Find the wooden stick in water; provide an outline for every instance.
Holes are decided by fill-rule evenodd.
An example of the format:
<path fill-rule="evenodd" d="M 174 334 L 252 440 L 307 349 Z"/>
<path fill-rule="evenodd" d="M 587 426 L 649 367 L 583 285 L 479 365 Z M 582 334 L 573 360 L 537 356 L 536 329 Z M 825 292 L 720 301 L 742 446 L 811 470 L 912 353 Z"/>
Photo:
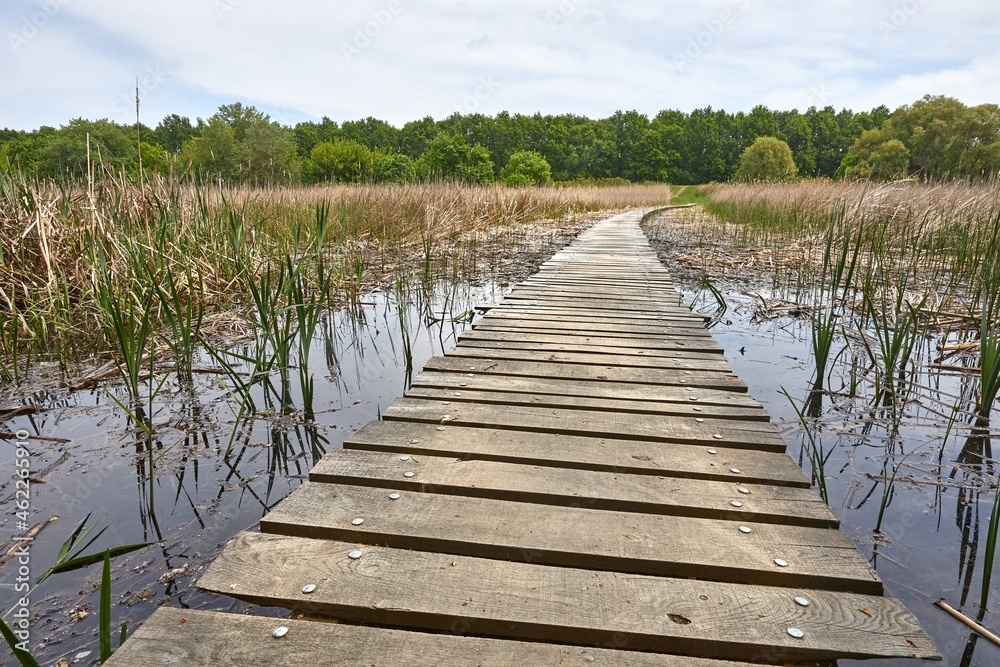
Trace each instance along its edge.
<path fill-rule="evenodd" d="M 952 607 L 942 599 L 938 599 L 934 604 L 981 636 L 987 639 L 996 645 L 1000 647 L 1000 637 L 976 621 L 968 617 Z"/>

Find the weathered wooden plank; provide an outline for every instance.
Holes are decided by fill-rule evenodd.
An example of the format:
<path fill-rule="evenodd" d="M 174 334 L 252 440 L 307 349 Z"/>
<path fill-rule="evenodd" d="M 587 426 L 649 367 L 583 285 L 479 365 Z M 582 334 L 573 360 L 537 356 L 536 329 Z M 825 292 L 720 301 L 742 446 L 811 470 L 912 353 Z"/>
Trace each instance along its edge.
<path fill-rule="evenodd" d="M 572 321 L 584 322 L 597 321 L 606 321 L 613 315 L 605 310 L 597 308 L 576 308 L 569 306 L 559 306 L 533 305 L 528 302 L 513 303 L 503 302 L 492 307 L 490 311 L 491 316 L 507 313 L 524 317 L 529 316 L 540 316 L 557 317 Z M 686 315 L 640 311 L 614 311 L 613 318 L 616 322 L 641 324 L 660 323 L 696 329 L 704 326 L 705 317 L 698 315 Z"/>
<path fill-rule="evenodd" d="M 689 400 L 696 402 L 701 400 L 701 389 L 712 389 L 733 392 L 746 392 L 746 385 L 735 375 L 695 370 L 689 375 L 680 370 L 631 367 L 599 366 L 576 364 L 542 364 L 524 361 L 502 360 L 491 360 L 487 363 L 479 362 L 470 365 L 468 358 L 446 357 L 432 357 L 425 365 L 424 369 L 444 372 L 461 373 L 471 377 L 481 374 L 506 375 L 542 378 L 564 378 L 584 381 L 589 380 L 649 385 L 668 385 L 693 389 Z M 469 370 L 474 365 L 475 371 Z"/>
<path fill-rule="evenodd" d="M 260 521 L 261 532 L 480 557 L 629 573 L 780 586 L 793 586 L 874 594 L 881 594 L 883 586 L 853 545 L 840 530 L 750 522 L 741 522 L 536 504 L 484 498 L 403 491 L 394 501 L 388 489 L 341 484 L 305 483 L 294 491 Z M 787 566 L 776 566 L 773 559 L 783 559 Z M 422 483 L 419 472 L 409 479 Z M 737 528 L 750 527 L 748 535 Z"/>
<path fill-rule="evenodd" d="M 687 414 L 697 417 L 739 415 L 744 407 L 750 410 L 749 414 L 756 414 L 764 408 L 749 394 L 723 390 L 703 389 L 690 393 L 684 385 L 651 385 L 593 380 L 495 375 L 488 373 L 466 373 L 467 366 L 459 366 L 457 372 L 440 372 L 427 370 L 417 374 L 412 381 L 412 387 L 429 387 L 444 388 L 460 392 L 470 390 L 596 398 L 648 403 L 680 403 L 688 406 Z M 699 400 L 694 402 L 688 400 L 695 392 Z"/>
<path fill-rule="evenodd" d="M 652 339 L 668 341 L 684 340 L 695 343 L 713 340 L 709 331 L 704 329 L 674 329 L 656 326 L 628 326 L 612 322 L 598 323 L 588 323 L 584 330 L 577 324 L 556 319 L 552 320 L 524 319 L 501 317 L 490 319 L 485 317 L 472 322 L 473 329 L 508 331 L 541 331 L 546 333 L 562 335 L 577 335 L 633 338 Z"/>
<path fill-rule="evenodd" d="M 680 418 L 671 416 L 645 415 L 639 418 L 631 414 L 517 405 L 481 405 L 473 403 L 445 406 L 440 405 L 440 401 L 404 397 L 395 400 L 384 412 L 383 419 L 391 421 L 407 421 L 541 432 L 545 433 L 693 444 L 784 452 L 786 445 L 771 423 L 697 418 Z"/>
<path fill-rule="evenodd" d="M 588 291 L 578 291 L 558 290 L 553 288 L 539 289 L 530 289 L 523 287 L 516 287 L 506 295 L 504 301 L 517 305 L 529 304 L 536 305 L 565 305 L 573 307 L 585 307 L 599 309 L 618 309 L 661 314 L 673 314 L 690 317 L 692 313 L 690 309 L 680 306 L 673 302 L 649 297 L 634 291 L 629 292 L 607 293 L 599 287 Z"/>
<path fill-rule="evenodd" d="M 669 304 L 658 303 L 653 301 L 634 301 L 623 298 L 609 298 L 603 299 L 594 297 L 549 295 L 545 296 L 513 293 L 506 296 L 502 305 L 520 308 L 524 307 L 557 310 L 578 310 L 590 312 L 615 312 L 616 316 L 629 317 L 667 317 L 679 320 L 690 320 L 696 324 L 704 320 L 700 316 L 694 315 L 689 309 Z"/>
<path fill-rule="evenodd" d="M 642 280 L 638 281 L 630 281 L 624 278 L 616 278 L 612 280 L 604 278 L 591 278 L 566 276 L 562 277 L 536 274 L 516 286 L 526 289 L 545 290 L 550 289 L 572 291 L 593 291 L 597 289 L 610 294 L 618 293 L 625 294 L 637 294 L 667 301 L 678 300 L 681 296 L 671 281 Z"/>
<path fill-rule="evenodd" d="M 672 289 L 662 290 L 617 287 L 608 284 L 575 286 L 567 283 L 552 282 L 544 285 L 536 285 L 529 283 L 521 283 L 512 288 L 507 297 L 530 298 L 544 297 L 589 299 L 600 301 L 622 301 L 628 303 L 647 304 L 657 308 L 664 307 L 677 308 L 676 300 L 680 297 L 680 293 Z"/>
<path fill-rule="evenodd" d="M 259 604 L 280 606 L 357 622 L 594 646 L 608 645 L 637 650 L 726 659 L 775 662 L 798 660 L 887 657 L 940 658 L 931 643 L 898 601 L 865 595 L 685 580 L 509 562 L 362 545 L 359 559 L 347 557 L 357 544 L 247 533 L 239 534 L 199 581 L 199 587 Z M 805 636 L 797 640 L 787 633 L 789 627 L 801 628 Z M 811 605 L 802 608 L 793 601 L 796 596 L 808 597 Z M 317 589 L 308 595 L 300 589 L 311 582 Z"/>
<path fill-rule="evenodd" d="M 654 476 L 567 469 L 489 461 L 346 449 L 329 452 L 310 473 L 311 481 L 437 493 L 552 505 L 725 520 L 836 528 L 840 523 L 816 492 L 808 489 Z M 414 472 L 414 478 L 403 477 L 405 471 Z"/>
<path fill-rule="evenodd" d="M 692 366 L 703 372 L 714 372 L 732 374 L 732 370 L 723 356 L 717 354 L 683 351 L 679 350 L 671 352 L 669 357 L 653 357 L 637 355 L 592 353 L 586 352 L 554 352 L 515 349 L 500 347 L 486 349 L 460 345 L 446 351 L 445 356 L 488 361 L 497 359 L 529 361 L 544 364 L 556 363 L 604 366 L 649 368 L 660 369 L 677 369 L 689 373 L 694 372 L 683 370 Z"/>
<path fill-rule="evenodd" d="M 685 346 L 676 346 L 672 349 L 661 349 L 638 347 L 614 347 L 591 343 L 573 341 L 594 340 L 581 337 L 563 343 L 539 342 L 528 340 L 516 340 L 502 341 L 460 337 L 458 345 L 462 347 L 471 347 L 485 349 L 500 349 L 541 352 L 578 353 L 625 356 L 630 357 L 639 356 L 658 359 L 676 358 L 675 352 L 685 352 L 684 359 L 703 359 L 707 361 L 725 361 L 721 350 L 702 352 L 691 351 Z"/>
<path fill-rule="evenodd" d="M 594 330 L 591 325 L 582 333 L 579 328 L 560 326 L 556 323 L 544 322 L 524 322 L 513 320 L 490 321 L 481 319 L 474 322 L 471 329 L 467 329 L 463 334 L 476 331 L 486 333 L 504 333 L 517 335 L 538 334 L 565 338 L 566 336 L 599 339 L 634 340 L 641 344 L 656 342 L 666 344 L 672 344 L 679 341 L 688 343 L 688 349 L 710 351 L 720 345 L 709 335 L 688 336 L 684 334 L 657 332 L 639 332 L 615 330 Z"/>
<path fill-rule="evenodd" d="M 562 334 L 548 334 L 532 330 L 520 331 L 502 331 L 478 327 L 461 332 L 458 339 L 464 344 L 475 342 L 479 344 L 489 344 L 493 342 L 516 343 L 528 342 L 536 344 L 575 345 L 591 345 L 609 349 L 661 351 L 687 350 L 693 352 L 723 353 L 723 347 L 711 338 L 686 339 L 678 337 L 671 339 L 664 339 L 656 337 L 630 337 L 596 336 L 588 332 L 562 332 Z"/>
<path fill-rule="evenodd" d="M 618 667 L 625 664 L 647 667 L 750 667 L 750 663 L 737 663 L 610 649 L 463 636 L 456 633 L 438 634 L 314 621 L 255 617 L 238 614 L 161 607 L 134 632 L 126 644 L 104 663 L 105 667 L 161 667 L 166 664 L 187 667 L 217 667 L 221 665 L 313 665 L 336 666 L 378 665 L 382 667 L 439 667 L 443 665 L 462 667 L 508 667 L 513 664 L 536 665 L 566 665 Z M 278 625 L 288 627 L 288 633 L 278 641 L 271 635 Z"/>
<path fill-rule="evenodd" d="M 612 438 L 597 438 L 563 435 L 555 437 L 548 434 L 468 427 L 451 427 L 439 432 L 435 425 L 406 422 L 373 421 L 346 439 L 344 448 L 457 457 L 464 460 L 490 460 L 553 467 L 633 474 L 643 474 L 742 483 L 755 483 L 808 488 L 810 483 L 788 455 L 760 451 L 678 444 L 661 444 Z"/>
<path fill-rule="evenodd" d="M 693 338 L 699 336 L 710 337 L 710 332 L 703 327 L 681 326 L 675 323 L 648 320 L 644 323 L 622 320 L 621 318 L 595 317 L 584 319 L 579 317 L 563 316 L 552 314 L 540 314 L 518 313 L 492 308 L 481 320 L 497 324 L 506 324 L 510 322 L 519 322 L 537 325 L 543 322 L 548 328 L 553 324 L 559 325 L 555 328 L 569 328 L 590 333 L 601 331 L 607 331 L 629 333 L 649 333 L 689 337 Z"/>
<path fill-rule="evenodd" d="M 763 408 L 747 408 L 704 405 L 696 413 L 689 403 L 681 397 L 672 402 L 644 400 L 640 401 L 614 398 L 594 398 L 557 394 L 533 394 L 510 391 L 494 391 L 465 388 L 451 388 L 451 383 L 446 387 L 413 386 L 405 393 L 405 397 L 439 400 L 443 406 L 471 403 L 494 405 L 527 405 L 543 408 L 564 408 L 610 412 L 619 412 L 635 414 L 670 415 L 687 418 L 693 417 L 706 420 L 757 421 L 769 421 L 769 417 Z M 511 383 L 500 378 L 490 378 L 498 388 Z"/>

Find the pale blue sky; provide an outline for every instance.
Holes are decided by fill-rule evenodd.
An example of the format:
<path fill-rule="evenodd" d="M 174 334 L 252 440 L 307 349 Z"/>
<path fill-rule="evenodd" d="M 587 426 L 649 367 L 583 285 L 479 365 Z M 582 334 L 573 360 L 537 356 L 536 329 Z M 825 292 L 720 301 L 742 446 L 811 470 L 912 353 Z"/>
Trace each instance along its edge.
<path fill-rule="evenodd" d="M 326 116 L 338 121 L 374 116 L 398 125 L 428 115 L 439 119 L 455 112 L 571 113 L 603 118 L 618 109 L 635 109 L 651 115 L 664 108 L 689 110 L 710 105 L 736 112 L 761 104 L 780 109 L 830 105 L 864 111 L 882 103 L 894 108 L 930 93 L 955 96 L 966 103 L 1000 102 L 1000 10 L 994 0 L 937 0 L 806 2 L 799 0 L 713 0 L 709 2 L 568 0 L 435 0 L 270 1 L 266 0 L 2 0 L 0 7 L 0 126 L 23 129 L 62 124 L 74 117 L 132 122 L 135 79 L 139 77 L 143 122 L 153 126 L 168 113 L 207 118 L 220 104 L 239 101 L 257 106 L 285 125 Z"/>

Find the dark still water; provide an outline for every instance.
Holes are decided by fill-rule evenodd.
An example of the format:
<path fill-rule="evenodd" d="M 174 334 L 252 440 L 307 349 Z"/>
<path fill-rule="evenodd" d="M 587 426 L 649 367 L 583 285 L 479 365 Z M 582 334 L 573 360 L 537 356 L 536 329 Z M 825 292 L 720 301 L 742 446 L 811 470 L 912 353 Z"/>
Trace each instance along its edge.
<path fill-rule="evenodd" d="M 309 360 L 315 378 L 314 421 L 305 420 L 295 371 L 291 372 L 291 404 L 284 407 L 259 385 L 253 391 L 259 411 L 251 420 L 237 420 L 237 403 L 221 374 L 196 373 L 194 387 L 183 387 L 171 378 L 155 398 L 152 411 L 154 437 L 151 444 L 112 397 L 127 403 L 125 394 L 114 381 L 86 391 L 38 390 L 27 396 L 5 397 L 0 404 L 37 403 L 42 412 L 6 419 L 0 430 L 67 441 L 28 439 L 31 472 L 30 509 L 20 519 L 15 509 L 15 480 L 7 474 L 0 486 L 4 512 L 0 517 L 0 541 L 25 533 L 19 523 L 42 527 L 30 545 L 30 580 L 34 582 L 55 563 L 58 550 L 81 520 L 102 534 L 83 552 L 89 554 L 127 544 L 150 542 L 155 544 L 116 558 L 112 564 L 113 627 L 138 624 L 160 606 L 241 611 L 252 606 L 203 593 L 193 586 L 203 570 L 236 532 L 253 527 L 267 511 L 302 483 L 318 459 L 380 413 L 405 390 L 408 374 L 407 349 L 417 370 L 431 357 L 454 345 L 457 336 L 467 325 L 471 306 L 500 300 L 502 288 L 443 285 L 401 305 L 381 292 L 365 296 L 360 310 L 335 312 L 321 324 Z M 42 665 L 96 663 L 99 595 L 101 564 L 52 576 L 30 592 L 30 646 Z M 0 569 L 0 608 L 17 614 L 17 558 Z M 0 465 L 4 471 L 15 471 L 15 438 L 0 439 Z M 43 387 L 58 384 L 40 366 L 29 381 Z M 205 353 L 196 365 L 209 370 L 216 365 Z M 0 648 L 4 665 L 13 659 L 5 643 Z M 281 610 L 259 610 L 255 613 L 281 615 Z"/>

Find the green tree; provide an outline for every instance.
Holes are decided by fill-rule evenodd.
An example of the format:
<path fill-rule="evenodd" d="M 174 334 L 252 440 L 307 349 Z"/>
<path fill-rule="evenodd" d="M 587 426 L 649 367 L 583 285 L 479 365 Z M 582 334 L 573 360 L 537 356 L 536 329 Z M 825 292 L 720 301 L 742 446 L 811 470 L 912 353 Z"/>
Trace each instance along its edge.
<path fill-rule="evenodd" d="M 487 184 L 492 182 L 494 177 L 494 167 L 488 149 L 480 145 L 470 145 L 463 136 L 441 133 L 429 142 L 427 151 L 420 157 L 422 176 L 430 179 L 455 180 L 477 184 Z"/>
<path fill-rule="evenodd" d="M 6 141 L 0 148 L 0 169 L 9 169 L 21 170 L 27 174 L 43 176 L 51 176 L 48 170 L 45 155 L 49 143 L 55 136 L 58 130 L 49 126 L 44 126 L 33 132 L 20 133 Z"/>
<path fill-rule="evenodd" d="M 426 150 L 431 140 L 441 131 L 432 117 L 427 116 L 418 121 L 412 121 L 404 124 L 400 132 L 400 146 L 401 152 L 414 159 L 422 155 Z"/>
<path fill-rule="evenodd" d="M 180 116 L 176 114 L 172 114 L 165 117 L 152 132 L 149 138 L 151 142 L 160 146 L 173 155 L 181 152 L 183 143 L 197 134 L 189 118 Z"/>
<path fill-rule="evenodd" d="M 331 142 L 322 142 L 317 144 L 310 153 L 311 175 L 312 180 L 338 182 L 358 182 L 369 177 L 372 165 L 372 153 L 366 146 L 354 141 L 342 139 Z"/>
<path fill-rule="evenodd" d="M 381 150 L 387 152 L 395 152 L 399 147 L 399 139 L 400 131 L 386 122 L 372 117 L 357 121 L 348 121 L 341 124 L 341 136 L 345 139 L 354 141 L 365 146 L 371 150 Z"/>
<path fill-rule="evenodd" d="M 883 129 L 889 136 L 903 141 L 910 154 L 910 171 L 929 178 L 980 176 L 996 173 L 1000 165 L 996 160 L 1000 147 L 1000 109 L 994 105 L 968 107 L 955 98 L 928 95 L 913 104 L 901 107 L 893 112 L 885 122 Z"/>
<path fill-rule="evenodd" d="M 86 177 L 88 158 L 88 147 L 91 165 L 98 169 L 103 168 L 116 172 L 122 169 L 131 174 L 137 173 L 138 151 L 134 126 L 122 126 L 106 119 L 91 121 L 80 118 L 71 121 L 54 133 L 46 143 L 41 155 L 43 174 L 53 176 Z M 148 128 L 143 128 L 145 133 L 149 132 Z"/>
<path fill-rule="evenodd" d="M 374 151 L 372 155 L 371 168 L 371 180 L 377 183 L 394 183 L 398 184 L 414 182 L 416 176 L 414 162 L 410 157 L 404 154 L 379 151 Z"/>
<path fill-rule="evenodd" d="M 181 153 L 181 166 L 188 173 L 214 179 L 230 180 L 236 178 L 239 162 L 239 146 L 234 129 L 220 117 L 214 116 L 204 123 L 199 123 L 199 135 L 184 142 Z"/>
<path fill-rule="evenodd" d="M 551 168 L 544 156 L 535 151 L 518 151 L 513 153 L 502 171 L 501 177 L 504 184 L 510 186 L 544 185 L 551 182 Z"/>
<path fill-rule="evenodd" d="M 209 178 L 258 184 L 293 181 L 298 178 L 299 170 L 294 134 L 251 106 L 245 107 L 240 103 L 221 106 L 218 112 L 206 121 L 198 120 L 198 135 L 184 142 L 181 152 L 181 162 L 186 172 Z"/>
<path fill-rule="evenodd" d="M 337 123 L 324 116 L 320 123 L 308 122 L 298 123 L 293 130 L 297 153 L 302 158 L 307 158 L 315 145 L 321 142 L 331 142 L 340 137 L 340 129 Z"/>
<path fill-rule="evenodd" d="M 749 147 L 744 150 L 740 158 L 740 162 L 734 178 L 741 181 L 781 181 L 793 179 L 797 173 L 797 168 L 790 148 L 787 143 L 774 137 L 758 137 Z"/>
<path fill-rule="evenodd" d="M 896 179 L 906 175 L 910 161 L 909 151 L 900 140 L 892 138 L 884 131 L 877 129 L 871 129 L 862 133 L 845 157 L 841 165 L 841 172 L 844 178 L 853 179 L 866 179 L 887 180 Z"/>

